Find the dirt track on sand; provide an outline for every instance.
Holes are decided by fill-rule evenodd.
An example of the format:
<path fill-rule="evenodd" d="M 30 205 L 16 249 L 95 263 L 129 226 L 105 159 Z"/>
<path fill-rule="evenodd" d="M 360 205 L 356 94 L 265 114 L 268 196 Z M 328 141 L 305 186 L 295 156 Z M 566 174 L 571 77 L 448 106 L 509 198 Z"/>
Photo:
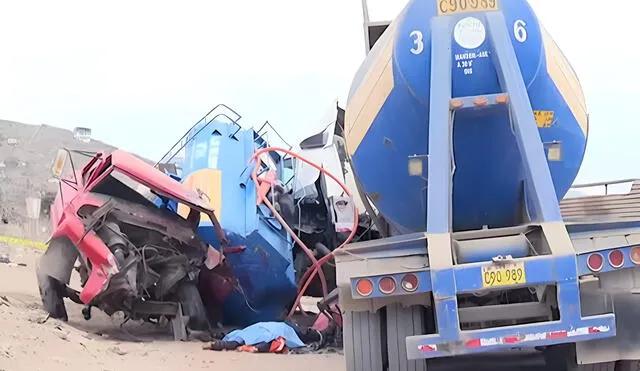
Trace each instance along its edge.
<path fill-rule="evenodd" d="M 94 309 L 91 321 L 86 321 L 82 318 L 80 306 L 70 302 L 66 303 L 70 318 L 68 324 L 48 318 L 41 306 L 34 269 L 39 252 L 28 248 L 11 248 L 11 259 L 12 263 L 25 263 L 26 267 L 13 265 L 0 264 L 0 370 L 7 371 L 107 370 L 111 371 L 143 369 L 152 370 L 240 370 L 281 371 L 287 369 L 311 371 L 329 370 L 340 371 L 345 369 L 342 355 L 293 355 L 247 354 L 235 352 L 215 352 L 202 350 L 202 342 L 172 342 L 169 332 L 135 324 L 128 324 L 123 330 L 108 317 Z"/>

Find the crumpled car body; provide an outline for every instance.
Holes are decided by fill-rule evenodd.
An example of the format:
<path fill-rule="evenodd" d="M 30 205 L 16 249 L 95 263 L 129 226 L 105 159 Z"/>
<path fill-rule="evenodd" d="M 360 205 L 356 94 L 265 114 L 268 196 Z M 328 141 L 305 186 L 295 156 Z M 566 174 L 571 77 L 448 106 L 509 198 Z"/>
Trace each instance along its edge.
<path fill-rule="evenodd" d="M 52 234 L 45 253 L 38 262 L 36 269 L 43 305 L 52 317 L 67 320 L 68 316 L 63 299 L 68 298 L 84 306 L 83 315 L 89 320 L 91 307 L 97 307 L 108 314 L 123 312 L 127 318 L 154 322 L 172 318 L 186 321 L 187 328 L 198 330 L 208 330 L 207 314 L 198 290 L 200 271 L 217 268 L 223 261 L 222 255 L 198 237 L 196 231 L 202 214 L 208 216 L 219 231 L 221 241 L 227 240 L 211 208 L 193 191 L 133 155 L 119 149 L 109 154 L 97 153 L 79 172 L 72 166 L 72 173 L 60 179 L 60 189 L 51 209 Z M 165 207 L 170 202 L 176 202 L 189 208 L 188 216 L 184 218 Z M 81 289 L 76 291 L 69 286 L 74 268 L 79 273 Z"/>

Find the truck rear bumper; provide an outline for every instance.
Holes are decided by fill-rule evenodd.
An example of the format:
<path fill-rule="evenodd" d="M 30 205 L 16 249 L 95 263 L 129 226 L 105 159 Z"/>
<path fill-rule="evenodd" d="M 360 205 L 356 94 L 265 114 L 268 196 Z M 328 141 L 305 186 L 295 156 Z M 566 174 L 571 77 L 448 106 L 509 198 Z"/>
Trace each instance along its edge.
<path fill-rule="evenodd" d="M 460 331 L 454 339 L 439 335 L 425 335 L 413 336 L 406 338 L 407 352 L 408 359 L 421 359 L 443 357 L 516 348 L 526 348 L 592 340 L 615 336 L 615 319 L 613 314 L 582 318 L 576 321 L 561 321 L 468 331 Z"/>
<path fill-rule="evenodd" d="M 415 234 L 371 242 L 352 252 L 350 257 L 339 255 L 337 259 L 342 295 L 351 293 L 343 304 L 343 309 L 359 311 L 378 308 L 391 301 L 411 303 L 415 297 L 432 296 L 435 333 L 426 335 L 420 334 L 406 337 L 407 358 L 412 359 L 433 358 L 517 348 L 527 348 L 608 338 L 616 335 L 615 314 L 599 312 L 594 315 L 582 314 L 579 278 L 576 254 L 541 255 L 509 260 L 511 265 L 523 272 L 515 284 L 495 284 L 487 281 L 485 268 L 497 266 L 493 261 L 451 265 L 439 269 L 433 266 L 433 253 L 430 259 L 424 245 L 429 236 L 425 234 Z M 499 294 L 500 290 L 508 290 L 525 287 L 549 286 L 556 286 L 558 318 L 531 323 L 469 330 L 461 330 L 461 322 L 467 322 L 459 315 L 469 308 L 459 308 L 458 299 L 461 294 L 476 293 Z M 417 269 L 416 262 L 428 262 L 425 268 Z M 522 313 L 522 318 L 539 317 Z M 359 283 L 364 280 L 369 282 L 359 288 Z M 362 287 L 370 291 L 362 295 Z M 405 285 L 409 280 L 415 284 Z M 491 309 L 487 308 L 492 319 Z"/>

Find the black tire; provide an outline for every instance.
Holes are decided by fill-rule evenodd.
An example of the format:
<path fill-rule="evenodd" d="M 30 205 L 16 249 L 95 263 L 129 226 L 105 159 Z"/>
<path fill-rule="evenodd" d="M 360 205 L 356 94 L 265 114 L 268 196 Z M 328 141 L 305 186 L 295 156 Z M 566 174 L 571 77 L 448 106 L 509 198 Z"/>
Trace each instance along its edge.
<path fill-rule="evenodd" d="M 38 280 L 39 290 L 44 309 L 51 317 L 57 319 L 67 322 L 68 320 L 68 316 L 64 302 L 65 285 L 48 275 L 38 274 Z"/>
<path fill-rule="evenodd" d="M 605 362 L 607 363 L 602 363 L 586 365 L 577 365 L 575 369 L 575 370 L 580 371 L 615 371 L 615 367 L 616 363 L 614 362 Z"/>
<path fill-rule="evenodd" d="M 618 361 L 618 365 L 617 366 L 616 371 L 640 371 L 640 361 L 636 360 L 631 361 L 627 360 L 620 360 L 622 361 Z"/>
<path fill-rule="evenodd" d="M 367 312 L 345 312 L 343 316 L 343 340 L 344 350 L 347 366 L 347 371 L 383 371 L 382 316 L 381 310 L 375 313 Z"/>
<path fill-rule="evenodd" d="M 395 303 L 386 307 L 387 331 L 387 345 L 389 364 L 389 371 L 427 371 L 427 364 L 426 360 L 408 360 L 407 356 L 406 337 L 411 336 L 425 334 L 425 308 L 419 305 L 415 305 L 410 307 L 405 307 L 398 303 Z"/>
<path fill-rule="evenodd" d="M 616 371 L 616 362 L 609 362 L 593 364 L 579 365 L 577 364 L 574 344 L 564 344 L 562 345 L 552 346 L 545 350 L 544 355 L 547 367 L 551 370 L 558 371 Z"/>
<path fill-rule="evenodd" d="M 183 315 L 188 316 L 187 328 L 190 330 L 201 331 L 209 331 L 209 325 L 205 308 L 199 292 L 196 283 L 192 282 L 184 282 L 179 284 L 177 291 L 177 298 L 182 306 Z"/>

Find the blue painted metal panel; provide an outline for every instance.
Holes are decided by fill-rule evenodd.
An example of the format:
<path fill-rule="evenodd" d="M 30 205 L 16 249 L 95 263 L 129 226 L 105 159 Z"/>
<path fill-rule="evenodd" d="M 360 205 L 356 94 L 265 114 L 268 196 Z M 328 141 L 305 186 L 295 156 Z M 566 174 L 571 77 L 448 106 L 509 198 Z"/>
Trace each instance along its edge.
<path fill-rule="evenodd" d="M 579 237 L 580 234 L 597 235 L 603 232 L 615 230 L 617 231 L 636 230 L 640 227 L 640 221 L 635 221 L 631 221 L 599 222 L 569 222 L 565 223 L 567 230 L 573 238 L 575 236 Z"/>
<path fill-rule="evenodd" d="M 431 45 L 432 49 L 432 68 L 430 72 L 431 88 L 438 93 L 430 95 L 429 130 L 429 135 L 427 205 L 428 212 L 425 216 L 427 221 L 426 231 L 430 234 L 449 233 L 451 229 L 451 218 L 452 174 L 451 151 L 453 145 L 451 133 L 453 126 L 450 109 L 451 91 L 451 53 L 451 24 L 449 19 L 444 17 L 437 17 L 432 19 L 431 26 L 433 41 Z M 429 250 L 433 248 L 430 243 Z"/>
<path fill-rule="evenodd" d="M 438 93 L 430 95 L 428 176 L 427 199 L 427 232 L 432 235 L 443 234 L 450 236 L 452 224 L 452 161 L 451 156 L 453 145 L 452 139 L 453 122 L 450 109 L 452 72 L 450 66 L 452 58 L 450 52 L 452 43 L 451 39 L 452 25 L 449 19 L 444 17 L 436 17 L 431 20 L 431 28 L 433 40 L 431 44 L 432 53 L 431 64 L 431 87 Z M 433 242 L 429 241 L 428 246 L 429 256 L 447 256 L 445 264 L 431 262 L 431 279 L 434 287 L 433 294 L 436 315 L 438 319 L 436 323 L 438 333 L 445 339 L 455 339 L 459 332 L 458 309 L 456 293 L 456 286 L 450 253 L 438 251 L 451 248 L 450 240 L 447 246 L 439 246 Z"/>
<path fill-rule="evenodd" d="M 526 182 L 529 186 L 527 195 L 531 205 L 529 211 L 532 220 L 541 222 L 562 221 L 559 205 L 544 150 L 536 124 L 528 94 L 511 40 L 504 16 L 502 12 L 489 12 L 485 15 L 489 33 L 494 49 L 494 62 L 498 72 L 497 76 L 502 85 L 509 94 L 514 131 L 526 176 Z"/>
<path fill-rule="evenodd" d="M 524 262 L 527 276 L 527 284 L 557 284 L 560 320 L 513 326 L 467 331 L 460 331 L 456 306 L 446 299 L 436 314 L 436 322 L 445 324 L 438 327 L 438 333 L 433 335 L 420 335 L 407 337 L 407 348 L 415 350 L 420 349 L 429 349 L 422 352 L 410 351 L 410 354 L 420 354 L 419 358 L 431 358 L 490 351 L 519 347 L 531 347 L 597 339 L 615 336 L 615 316 L 610 314 L 582 317 L 579 302 L 579 287 L 577 283 L 575 272 L 576 261 L 574 256 L 541 256 L 517 260 Z M 354 299 L 366 299 L 410 295 L 399 288 L 393 294 L 383 294 L 377 286 L 381 278 L 390 276 L 394 278 L 398 284 L 407 272 L 383 275 L 352 277 L 350 282 Z M 482 288 L 481 263 L 475 263 L 455 266 L 455 292 L 440 291 L 440 295 L 447 297 L 452 294 L 455 301 L 457 294 L 464 292 L 490 290 Z M 480 339 L 488 339 L 508 337 L 525 337 L 545 336 L 539 339 L 520 344 L 512 344 L 488 343 L 481 346 L 469 346 L 469 342 Z M 430 280 L 433 272 L 425 271 L 412 272 L 419 277 L 420 285 L 414 294 L 424 293 L 437 289 Z M 374 292 L 369 297 L 363 297 L 357 294 L 356 287 L 357 281 L 363 278 L 371 278 L 374 284 Z M 505 289 L 513 288 L 518 286 L 506 286 Z M 440 350 L 433 350 L 433 344 Z M 581 328 L 587 333 L 579 333 Z M 564 333 L 562 337 L 555 333 Z"/>
<path fill-rule="evenodd" d="M 437 14 L 437 2 L 433 0 L 411 0 L 398 18 L 395 33 L 388 36 L 394 44 L 392 62 L 394 87 L 360 143 L 352 156 L 355 170 L 366 191 L 375 195 L 373 202 L 399 233 L 427 230 L 425 217 L 427 200 L 424 180 L 407 174 L 408 156 L 431 154 L 429 135 L 431 93 L 443 87 L 435 87 L 430 84 L 432 34 L 429 21 Z M 453 226 L 455 230 L 477 229 L 485 224 L 494 227 L 514 225 L 519 221 L 522 184 L 527 176 L 518 145 L 514 141 L 506 109 L 479 116 L 470 112 L 457 114 L 454 134 L 456 171 L 453 183 Z M 529 4 L 524 0 L 500 1 L 509 38 L 533 109 L 555 111 L 554 122 L 550 127 L 537 128 L 541 142 L 562 142 L 563 157 L 561 161 L 547 161 L 557 199 L 564 195 L 574 180 L 583 158 L 586 140 L 585 134 L 547 71 L 546 52 L 539 23 Z M 465 49 L 455 41 L 452 46 L 452 97 L 458 97 L 500 93 L 500 88 L 495 63 L 492 57 L 495 52 L 487 36 L 477 48 Z M 526 25 L 527 39 L 520 43 L 513 31 L 516 21 L 521 21 Z M 424 50 L 417 55 L 410 51 L 416 47 L 415 37 L 409 36 L 416 30 L 423 34 Z M 361 72 L 352 84 L 352 93 L 365 81 Z M 473 73 L 465 74 L 466 65 L 458 62 L 473 62 Z M 472 16 L 481 19 L 479 13 L 467 13 L 463 17 Z M 380 58 L 380 53 L 371 53 L 369 58 Z M 362 66 L 366 69 L 373 64 L 368 60 Z M 550 215 L 548 221 L 558 216 Z"/>
<path fill-rule="evenodd" d="M 369 259 L 374 259 L 410 256 L 414 255 L 419 256 L 425 256 L 424 267 L 428 267 L 427 258 L 427 238 L 425 233 L 416 233 L 407 235 L 399 235 L 386 238 L 349 244 L 348 254 L 353 254 Z M 336 255 L 344 254 L 344 250 L 337 250 Z"/>
<path fill-rule="evenodd" d="M 257 147 L 256 138 L 260 139 L 253 130 L 238 130 L 237 124 L 219 121 L 204 123 L 192 129 L 191 134 L 197 134 L 186 147 L 186 156 L 182 164 L 184 178 L 202 169 L 218 169 L 221 173 L 221 187 L 222 193 L 220 222 L 232 246 L 246 246 L 242 251 L 225 255 L 239 283 L 224 301 L 223 310 L 225 323 L 240 326 L 246 326 L 256 322 L 281 320 L 284 309 L 294 300 L 297 293 L 292 254 L 293 242 L 290 236 L 272 216 L 266 207 L 256 205 L 257 195 L 255 187 L 250 177 L 253 165 L 248 166 L 248 162 Z M 199 235 L 214 247 L 219 248 L 220 244 L 211 222 L 203 219 L 198 230 Z"/>
<path fill-rule="evenodd" d="M 527 286 L 563 283 L 576 284 L 575 269 L 570 269 L 576 265 L 576 258 L 572 256 L 566 256 L 556 257 L 550 255 L 513 260 L 513 263 L 523 262 L 527 281 L 521 285 L 502 286 L 506 289 L 511 289 L 520 286 Z M 482 281 L 482 266 L 492 264 L 488 262 L 457 265 L 453 268 L 455 284 L 453 292 L 448 284 L 444 289 L 436 288 L 438 296 L 445 297 L 467 292 L 479 292 L 485 290 L 489 290 L 493 288 L 483 288 Z M 406 294 L 400 290 L 391 294 L 383 294 L 377 288 L 377 284 L 382 277 L 394 277 L 398 283 L 407 272 L 401 273 L 391 273 L 383 275 L 351 277 L 353 298 L 365 298 L 358 294 L 355 288 L 356 282 L 362 278 L 368 278 L 373 280 L 375 288 L 374 293 L 366 298 L 379 297 L 387 297 Z M 409 272 L 418 275 L 420 282 L 420 286 L 416 293 L 429 292 L 433 290 L 432 278 L 433 270 L 424 270 L 426 271 Z M 580 275 L 591 273 L 586 266 L 586 255 L 578 257 L 578 263 L 580 270 Z M 628 258 L 630 248 L 622 249 L 626 257 L 624 266 L 619 269 L 638 267 Z M 602 272 L 615 270 L 610 266 L 605 265 Z M 574 298 L 567 298 L 570 304 Z M 565 302 L 561 299 L 561 305 Z"/>

